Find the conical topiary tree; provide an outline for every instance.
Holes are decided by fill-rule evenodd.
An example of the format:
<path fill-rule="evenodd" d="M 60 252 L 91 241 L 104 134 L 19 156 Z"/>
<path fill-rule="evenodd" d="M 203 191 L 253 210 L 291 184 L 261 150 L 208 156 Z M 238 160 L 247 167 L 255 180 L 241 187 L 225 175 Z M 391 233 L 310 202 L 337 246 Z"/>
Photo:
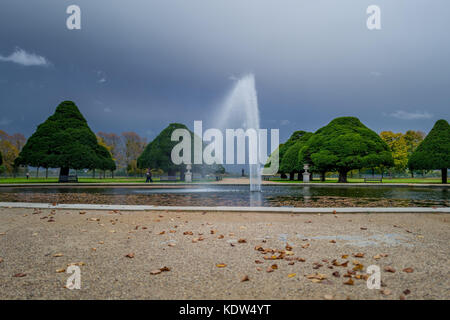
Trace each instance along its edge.
<path fill-rule="evenodd" d="M 184 124 L 176 123 L 172 123 L 167 127 L 161 131 L 159 135 L 151 142 L 146 146 L 142 154 L 138 157 L 137 164 L 138 168 L 143 169 L 160 169 L 168 173 L 169 176 L 174 176 L 178 170 L 180 173 L 181 180 L 184 180 L 185 164 L 176 165 L 172 162 L 171 155 L 172 149 L 180 142 L 176 141 L 171 141 L 171 137 L 174 130 L 179 129 L 185 129 L 190 132 L 192 145 L 191 154 L 191 162 L 193 162 L 194 148 L 193 144 L 194 140 L 194 133 L 187 128 Z M 224 173 L 225 171 L 223 166 L 219 164 L 207 165 L 206 164 L 200 165 L 194 164 L 196 165 L 192 165 L 192 172 L 212 173 L 219 174 Z"/>
<path fill-rule="evenodd" d="M 71 101 L 63 101 L 56 109 L 55 113 L 44 122 L 38 126 L 36 131 L 28 140 L 16 160 L 16 164 L 21 165 L 29 165 L 37 167 L 54 168 L 60 168 L 60 181 L 62 176 L 67 176 L 70 169 L 104 169 L 115 170 L 115 165 L 109 152 L 100 146 L 95 135 L 88 126 L 87 122 L 80 112 L 77 106 Z"/>
<path fill-rule="evenodd" d="M 303 159 L 313 165 L 313 169 L 320 172 L 333 171 L 338 171 L 339 175 L 339 182 L 347 182 L 347 172 L 354 169 L 369 168 L 374 168 L 381 165 L 388 166 L 393 166 L 393 159 L 390 151 L 386 143 L 373 131 L 368 128 L 355 117 L 341 117 L 333 120 L 327 125 L 321 128 L 307 141 L 305 146 L 300 150 L 299 159 Z"/>
<path fill-rule="evenodd" d="M 413 153 L 408 162 L 409 170 L 441 170 L 442 183 L 447 183 L 447 171 L 450 166 L 450 124 L 445 120 L 442 119 L 437 121 L 430 132 Z"/>

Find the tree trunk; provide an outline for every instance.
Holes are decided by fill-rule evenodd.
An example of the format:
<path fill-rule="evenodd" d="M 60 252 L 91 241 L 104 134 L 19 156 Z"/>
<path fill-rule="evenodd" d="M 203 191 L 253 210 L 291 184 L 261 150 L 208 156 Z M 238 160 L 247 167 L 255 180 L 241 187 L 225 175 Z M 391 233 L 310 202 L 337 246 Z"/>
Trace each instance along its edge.
<path fill-rule="evenodd" d="M 303 181 L 303 172 L 305 171 L 300 171 L 302 172 L 298 172 L 298 175 L 297 180 L 299 181 Z"/>
<path fill-rule="evenodd" d="M 447 183 L 447 168 L 443 168 L 442 170 L 441 168 L 442 183 L 445 184 Z"/>
<path fill-rule="evenodd" d="M 60 179 L 62 175 L 63 176 L 68 176 L 69 174 L 69 170 L 71 170 L 67 167 L 61 167 L 60 170 Z"/>
<path fill-rule="evenodd" d="M 93 175 L 92 178 L 95 179 L 95 169 L 91 170 L 93 171 Z"/>
<path fill-rule="evenodd" d="M 111 176 L 113 180 L 114 178 L 114 170 L 111 170 Z"/>
<path fill-rule="evenodd" d="M 186 169 L 183 167 L 181 167 L 180 170 L 180 179 L 181 181 L 185 181 L 185 175 Z"/>
<path fill-rule="evenodd" d="M 339 177 L 338 182 L 341 183 L 347 183 L 347 172 L 349 171 L 339 171 Z"/>
<path fill-rule="evenodd" d="M 39 167 L 37 167 L 36 178 L 40 177 L 39 176 Z"/>
<path fill-rule="evenodd" d="M 411 177 L 414 178 L 414 173 L 412 169 L 411 172 Z"/>
<path fill-rule="evenodd" d="M 281 173 L 280 178 L 282 179 L 286 179 L 287 177 L 285 173 Z"/>
<path fill-rule="evenodd" d="M 294 175 L 295 173 L 294 172 L 290 172 L 289 175 L 289 180 L 294 180 Z"/>
<path fill-rule="evenodd" d="M 326 176 L 326 172 L 322 171 L 324 172 L 321 172 L 321 174 L 320 181 L 325 182 L 326 179 L 325 174 Z"/>

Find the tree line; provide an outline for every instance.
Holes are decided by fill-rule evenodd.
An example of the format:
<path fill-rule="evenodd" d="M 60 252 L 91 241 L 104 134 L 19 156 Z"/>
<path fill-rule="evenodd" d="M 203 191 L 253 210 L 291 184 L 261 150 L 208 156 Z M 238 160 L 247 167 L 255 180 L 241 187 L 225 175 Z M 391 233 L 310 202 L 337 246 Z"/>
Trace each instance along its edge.
<path fill-rule="evenodd" d="M 114 133 L 99 132 L 94 134 L 76 105 L 71 101 L 64 101 L 56 108 L 55 113 L 39 126 L 27 141 L 21 133 L 11 136 L 0 130 L 0 168 L 9 174 L 14 175 L 20 167 L 28 166 L 37 167 L 37 175 L 39 168 L 45 168 L 47 177 L 49 168 L 60 168 L 60 178 L 69 175 L 70 169 L 80 170 L 85 169 L 91 170 L 94 177 L 97 169 L 105 176 L 106 171 L 110 171 L 112 176 L 114 171 L 121 170 L 128 175 L 137 176 L 142 174 L 149 169 L 157 175 L 166 172 L 170 175 L 179 174 L 183 181 L 185 170 L 184 166 L 174 165 L 171 160 L 171 150 L 177 142 L 171 141 L 172 131 L 178 128 L 188 128 L 182 124 L 171 124 L 160 133 L 151 143 L 147 144 L 146 139 L 141 137 L 136 132 L 123 132 L 120 136 Z M 192 170 L 203 175 L 210 173 L 224 173 L 224 168 L 219 165 L 194 165 Z"/>
<path fill-rule="evenodd" d="M 40 168 L 60 168 L 60 176 L 67 176 L 70 169 L 90 169 L 95 176 L 95 169 L 100 170 L 103 174 L 107 171 L 125 170 L 128 175 L 139 175 L 149 169 L 156 173 L 166 172 L 170 175 L 174 175 L 178 172 L 183 180 L 185 167 L 180 165 L 174 165 L 171 160 L 171 149 L 179 142 L 171 141 L 172 132 L 179 128 L 188 129 L 184 124 L 170 123 L 154 140 L 147 144 L 145 139 L 133 132 L 125 132 L 120 135 L 102 132 L 94 134 L 76 105 L 71 101 L 64 101 L 56 108 L 55 113 L 39 126 L 28 140 L 21 134 L 9 135 L 0 129 L 0 169 L 10 174 L 16 172 L 20 166 L 30 166 Z M 410 130 L 404 134 L 384 131 L 379 135 L 367 127 L 354 117 L 339 117 L 315 132 L 295 131 L 288 140 L 278 148 L 280 162 L 279 173 L 293 180 L 296 173 L 301 181 L 305 163 L 309 165 L 313 173 L 318 173 L 323 181 L 327 173 L 334 172 L 338 173 L 340 182 L 347 182 L 347 175 L 355 170 L 367 169 L 391 173 L 404 173 L 408 171 L 413 175 L 415 170 L 441 170 L 443 184 L 447 179 L 447 170 L 450 165 L 450 126 L 446 120 L 438 120 L 427 136 L 422 132 Z M 225 173 L 222 165 L 194 165 L 192 170 L 202 174 Z"/>
<path fill-rule="evenodd" d="M 413 177 L 416 170 L 441 170 L 442 182 L 447 183 L 447 171 L 450 165 L 450 126 L 446 120 L 438 120 L 426 138 L 423 132 L 410 130 L 405 133 L 394 133 L 390 131 L 383 131 L 379 135 L 367 127 L 354 117 L 341 117 L 333 120 L 327 125 L 321 128 L 314 133 L 303 131 L 295 131 L 285 143 L 280 145 L 278 150 L 280 162 L 279 172 L 282 176 L 293 180 L 296 173 L 299 179 L 302 180 L 302 176 L 304 164 L 309 164 L 312 172 L 320 175 L 322 181 L 325 181 L 326 174 L 332 172 L 339 173 L 338 182 L 347 182 L 347 176 L 349 172 L 366 169 L 373 172 L 404 173 L 408 170 Z"/>

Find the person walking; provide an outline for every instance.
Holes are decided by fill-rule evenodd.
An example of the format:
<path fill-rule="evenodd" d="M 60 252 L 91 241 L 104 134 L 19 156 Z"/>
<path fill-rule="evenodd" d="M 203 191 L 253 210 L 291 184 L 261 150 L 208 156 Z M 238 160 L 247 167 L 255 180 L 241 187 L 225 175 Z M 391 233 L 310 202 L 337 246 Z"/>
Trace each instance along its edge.
<path fill-rule="evenodd" d="M 151 184 L 153 182 L 152 177 L 151 169 L 149 168 L 146 173 L 146 182 L 147 184 L 150 180 Z"/>

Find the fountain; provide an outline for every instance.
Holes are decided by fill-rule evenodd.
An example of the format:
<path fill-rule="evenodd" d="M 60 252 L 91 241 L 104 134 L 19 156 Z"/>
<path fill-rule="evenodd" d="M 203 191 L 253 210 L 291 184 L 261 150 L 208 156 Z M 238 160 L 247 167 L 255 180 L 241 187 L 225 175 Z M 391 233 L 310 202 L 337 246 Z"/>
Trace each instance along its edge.
<path fill-rule="evenodd" d="M 223 127 L 230 122 L 231 118 L 237 116 L 244 121 L 243 126 L 245 130 L 250 129 L 254 129 L 258 134 L 260 127 L 260 122 L 256 88 L 255 87 L 255 79 L 253 74 L 248 74 L 237 80 L 235 85 L 226 99 L 221 111 L 219 127 Z M 261 192 L 261 169 L 258 157 L 258 154 L 253 154 L 254 158 L 258 160 L 256 164 L 249 164 L 250 187 L 250 191 Z M 242 119 L 242 115 L 245 117 Z"/>

